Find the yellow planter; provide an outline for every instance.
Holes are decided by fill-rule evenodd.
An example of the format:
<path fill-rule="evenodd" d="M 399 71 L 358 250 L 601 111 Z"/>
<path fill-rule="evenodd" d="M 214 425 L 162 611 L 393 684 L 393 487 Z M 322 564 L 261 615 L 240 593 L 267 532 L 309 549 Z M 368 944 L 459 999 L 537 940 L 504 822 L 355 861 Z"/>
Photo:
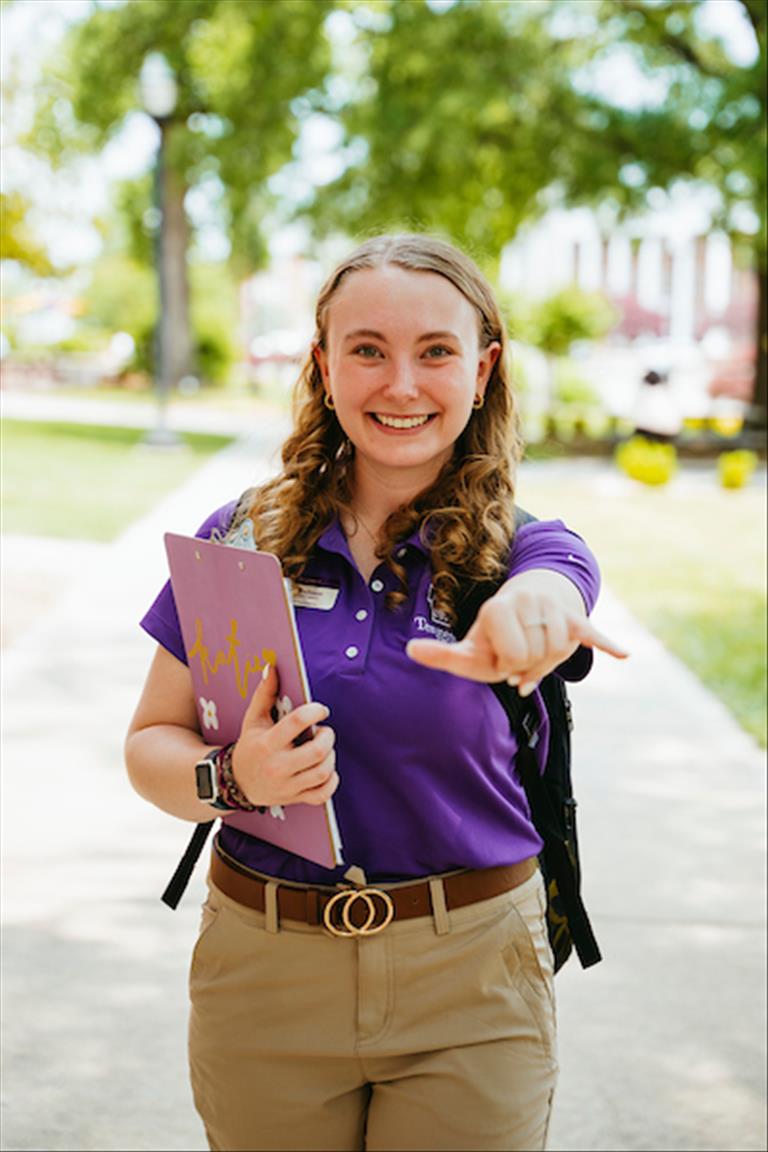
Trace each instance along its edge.
<path fill-rule="evenodd" d="M 747 450 L 735 450 L 728 452 L 721 453 L 718 459 L 718 473 L 721 485 L 728 489 L 737 489 L 746 485 L 755 469 L 757 464 L 757 457 L 755 453 Z"/>
<path fill-rule="evenodd" d="M 616 463 L 623 472 L 630 477 L 649 486 L 663 486 L 673 477 L 677 469 L 677 460 L 676 451 L 673 445 L 659 443 L 647 440 L 643 436 L 636 435 L 618 447 L 615 454 Z"/>

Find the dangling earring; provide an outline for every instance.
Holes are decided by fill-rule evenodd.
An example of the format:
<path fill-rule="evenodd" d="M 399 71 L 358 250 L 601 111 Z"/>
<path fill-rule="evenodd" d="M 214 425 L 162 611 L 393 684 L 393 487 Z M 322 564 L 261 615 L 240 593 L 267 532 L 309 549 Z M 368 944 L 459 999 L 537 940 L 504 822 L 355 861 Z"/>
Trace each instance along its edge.
<path fill-rule="evenodd" d="M 473 401 L 472 406 L 474 410 L 480 410 L 484 405 L 484 395 L 476 395 Z"/>
<path fill-rule="evenodd" d="M 327 409 L 331 411 L 335 411 L 335 406 L 332 398 L 329 393 L 326 392 L 324 395 L 324 404 Z"/>

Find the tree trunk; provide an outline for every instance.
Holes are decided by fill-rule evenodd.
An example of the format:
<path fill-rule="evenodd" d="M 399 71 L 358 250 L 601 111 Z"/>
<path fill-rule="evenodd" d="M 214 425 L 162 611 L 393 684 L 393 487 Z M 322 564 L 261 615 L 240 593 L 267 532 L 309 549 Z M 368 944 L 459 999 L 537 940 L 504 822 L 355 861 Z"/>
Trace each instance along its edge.
<path fill-rule="evenodd" d="M 764 435 L 768 426 L 768 267 L 763 263 L 757 268 L 758 290 L 756 325 L 756 344 L 755 381 L 752 402 L 747 417 L 746 424 L 749 429 Z"/>
<path fill-rule="evenodd" d="M 189 229 L 184 207 L 185 183 L 167 161 L 168 139 L 173 129 L 163 125 L 163 155 L 159 173 L 159 190 L 162 219 L 159 241 L 160 289 L 160 331 L 158 368 L 163 387 L 168 391 L 176 388 L 183 377 L 191 375 L 193 368 L 193 349 L 189 315 L 189 295 L 187 257 Z"/>

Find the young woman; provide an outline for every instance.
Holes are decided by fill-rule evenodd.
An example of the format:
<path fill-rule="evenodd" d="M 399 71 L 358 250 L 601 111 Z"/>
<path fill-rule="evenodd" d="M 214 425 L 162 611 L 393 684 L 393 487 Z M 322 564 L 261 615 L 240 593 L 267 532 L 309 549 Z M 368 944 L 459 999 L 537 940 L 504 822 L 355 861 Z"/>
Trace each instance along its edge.
<path fill-rule="evenodd" d="M 391 904 L 392 919 L 376 934 L 336 935 L 324 927 L 322 911 L 345 878 L 223 824 L 213 849 L 208 897 L 191 968 L 190 1064 L 195 1100 L 213 1149 L 536 1149 L 544 1146 L 556 1074 L 554 994 L 537 853 L 541 848 L 515 768 L 516 739 L 488 684 L 506 677 L 525 695 L 552 669 L 573 680 L 587 674 L 593 647 L 623 655 L 587 621 L 599 584 L 596 562 L 582 540 L 558 521 L 534 522 L 514 531 L 514 477 L 519 445 L 502 322 L 490 286 L 467 256 L 435 237 L 381 236 L 360 246 L 331 275 L 318 298 L 316 338 L 298 383 L 294 431 L 284 446 L 282 472 L 255 492 L 249 511 L 257 546 L 280 556 L 286 574 L 330 588 L 330 610 L 296 608 L 309 679 L 317 699 L 274 723 L 269 716 L 280 685 L 270 667 L 251 700 L 236 744 L 215 757 L 222 795 L 231 806 L 334 802 L 346 856 L 385 897 L 373 897 L 376 921 Z M 171 592 L 167 585 L 141 623 L 159 643 L 126 743 L 127 766 L 134 786 L 147 799 L 182 820 L 208 821 L 212 810 L 196 796 L 195 766 L 205 752 Z M 492 578 L 504 580 L 461 643 L 452 634 L 458 597 L 469 582 Z M 236 502 L 209 515 L 199 534 L 228 531 Z"/>

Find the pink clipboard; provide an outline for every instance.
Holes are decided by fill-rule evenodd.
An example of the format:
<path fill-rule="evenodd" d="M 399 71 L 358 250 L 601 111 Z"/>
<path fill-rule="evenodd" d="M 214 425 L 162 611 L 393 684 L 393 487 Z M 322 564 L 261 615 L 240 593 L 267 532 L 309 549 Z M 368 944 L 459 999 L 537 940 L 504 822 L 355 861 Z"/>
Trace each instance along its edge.
<path fill-rule="evenodd" d="M 275 555 L 169 533 L 164 536 L 175 600 L 194 689 L 200 729 L 205 743 L 222 746 L 237 739 L 244 713 L 267 663 L 275 663 L 279 678 L 278 712 L 282 714 L 311 699 L 288 583 L 285 579 L 279 561 Z M 272 807 L 266 810 L 222 815 L 226 823 L 330 869 L 343 862 L 340 839 L 332 801 L 322 806 L 299 804 Z"/>

